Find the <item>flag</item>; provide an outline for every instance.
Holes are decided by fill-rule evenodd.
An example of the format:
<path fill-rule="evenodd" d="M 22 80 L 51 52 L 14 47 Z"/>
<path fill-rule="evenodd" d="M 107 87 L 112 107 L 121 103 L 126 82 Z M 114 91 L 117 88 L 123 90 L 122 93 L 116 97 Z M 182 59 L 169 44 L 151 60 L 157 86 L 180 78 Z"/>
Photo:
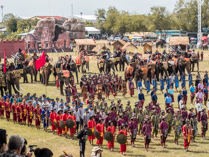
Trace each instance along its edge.
<path fill-rule="evenodd" d="M 46 62 L 45 59 L 45 51 L 43 51 L 41 56 L 39 57 L 40 58 L 35 61 L 35 66 L 38 71 L 40 68 L 40 67 L 44 66 Z"/>
<path fill-rule="evenodd" d="M 7 73 L 6 72 L 6 51 L 5 49 L 4 56 L 4 63 L 3 72 Z"/>

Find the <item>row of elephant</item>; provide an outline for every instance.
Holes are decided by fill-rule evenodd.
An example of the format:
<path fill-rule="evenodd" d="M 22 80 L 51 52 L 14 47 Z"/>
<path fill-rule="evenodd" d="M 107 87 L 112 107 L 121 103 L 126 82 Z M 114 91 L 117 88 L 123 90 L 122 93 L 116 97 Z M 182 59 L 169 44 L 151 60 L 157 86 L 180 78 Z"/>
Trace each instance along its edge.
<path fill-rule="evenodd" d="M 192 58 L 185 58 L 181 57 L 177 58 L 173 58 L 173 60 L 167 61 L 163 61 L 159 59 L 154 62 L 148 63 L 148 64 L 144 66 L 140 66 L 140 65 L 136 63 L 132 64 L 132 66 L 133 70 L 131 71 L 127 68 L 131 68 L 129 67 L 127 67 L 125 71 L 125 77 L 126 81 L 130 79 L 130 78 L 134 78 L 135 82 L 138 83 L 136 82 L 140 79 L 145 81 L 148 77 L 150 81 L 155 75 L 158 82 L 161 74 L 161 76 L 167 76 L 172 74 L 176 75 L 179 71 L 180 74 L 187 72 L 188 74 L 191 70 L 194 71 L 194 67 L 196 63 L 197 65 L 197 70 L 199 70 L 199 61 L 197 57 L 195 56 L 190 57 Z"/>

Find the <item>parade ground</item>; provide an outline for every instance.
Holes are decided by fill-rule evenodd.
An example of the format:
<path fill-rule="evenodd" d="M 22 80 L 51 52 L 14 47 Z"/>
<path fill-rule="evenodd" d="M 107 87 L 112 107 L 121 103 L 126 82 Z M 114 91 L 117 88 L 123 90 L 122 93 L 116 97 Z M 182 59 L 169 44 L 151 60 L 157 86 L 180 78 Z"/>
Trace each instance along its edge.
<path fill-rule="evenodd" d="M 57 135 L 53 135 L 49 126 L 47 134 L 42 130 L 44 129 L 38 130 L 34 127 L 34 120 L 33 123 L 33 127 L 24 126 L 16 124 L 13 124 L 12 120 L 8 122 L 4 119 L 0 119 L 0 128 L 6 129 L 8 136 L 15 135 L 19 135 L 27 139 L 27 140 L 30 145 L 36 145 L 41 148 L 50 148 L 54 154 L 55 157 L 57 157 L 65 152 L 71 154 L 75 157 L 79 157 L 79 149 L 78 140 L 74 136 L 74 140 L 66 139 Z M 187 156 L 194 157 L 198 156 L 199 157 L 207 156 L 209 153 L 208 144 L 209 146 L 209 133 L 207 132 L 206 136 L 206 140 L 203 141 L 200 134 L 202 130 L 198 130 L 198 134 L 196 138 L 196 142 L 190 144 L 189 152 L 184 152 L 183 142 L 183 138 L 182 134 L 179 141 L 179 145 L 175 145 L 173 140 L 174 136 L 173 131 L 167 139 L 166 149 L 161 149 L 160 138 L 160 134 L 158 134 L 158 138 L 156 140 L 152 140 L 150 144 L 150 148 L 148 152 L 144 152 L 144 141 L 143 136 L 137 136 L 136 143 L 136 147 L 132 148 L 130 144 L 130 138 L 128 135 L 128 145 L 127 149 L 126 156 L 138 157 L 139 156 L 150 156 L 148 157 L 157 156 L 176 156 L 182 157 Z M 38 82 L 24 84 L 22 78 L 20 81 L 21 86 L 25 91 L 21 90 L 24 96 L 27 92 L 32 93 L 31 94 L 36 92 L 37 96 L 44 94 L 53 99 L 57 98 L 63 98 L 65 101 L 65 96 L 60 96 L 60 91 L 56 88 L 55 83 L 55 78 L 51 73 L 50 77 L 50 81 L 48 86 L 42 85 L 39 81 L 39 73 L 38 76 Z M 109 152 L 109 149 L 107 149 L 107 141 L 104 140 L 102 156 L 107 157 L 117 157 L 121 156 L 120 151 L 120 146 L 115 140 L 115 148 L 113 152 Z M 205 72 L 205 71 L 209 71 L 209 51 L 204 51 L 204 60 L 200 62 L 200 72 L 202 78 Z M 138 100 L 138 92 L 135 88 L 135 92 L 133 97 L 130 97 L 128 93 L 124 99 L 122 93 L 118 93 L 118 95 L 115 99 L 121 99 L 124 108 L 127 100 L 130 100 L 133 108 L 134 102 Z M 58 59 L 58 57 L 68 55 L 72 55 L 74 60 L 78 53 L 76 52 L 67 52 L 63 53 L 48 53 L 49 57 L 53 59 L 53 65 Z M 97 62 L 97 58 L 90 56 L 90 74 L 98 73 Z M 157 94 L 161 109 L 164 110 L 164 105 L 165 105 L 163 93 L 162 94 L 158 89 Z M 94 139 L 94 146 L 91 146 L 87 140 L 86 144 L 86 157 L 89 157 L 96 142 Z M 177 98 L 178 92 L 175 91 L 174 96 L 175 100 L 174 105 L 175 112 L 177 109 Z M 145 94 L 145 104 L 148 104 L 148 101 L 150 101 L 150 95 Z M 187 109 L 192 107 L 188 93 L 188 98 Z M 124 72 L 116 72 L 117 76 L 122 76 L 124 79 Z M 109 100 L 106 100 L 109 106 L 111 100 L 115 98 L 111 95 Z M 195 66 L 195 71 L 191 73 L 193 74 L 193 81 L 197 72 Z M 79 85 L 77 83 L 78 93 L 82 92 L 81 91 Z M 138 48 L 137 52 L 142 53 L 142 48 Z M 82 75 L 83 74 L 79 73 L 79 82 Z M 186 87 L 189 93 L 188 81 Z M 163 51 L 163 49 L 158 49 L 159 53 Z M 142 57 L 147 57 L 144 53 Z M 199 123 L 197 128 L 201 128 Z M 28 74 L 29 83 L 30 82 L 30 78 Z M 134 50 L 128 49 L 129 52 Z M 84 108 L 88 105 L 84 104 Z M 188 80 L 188 77 L 185 78 Z"/>

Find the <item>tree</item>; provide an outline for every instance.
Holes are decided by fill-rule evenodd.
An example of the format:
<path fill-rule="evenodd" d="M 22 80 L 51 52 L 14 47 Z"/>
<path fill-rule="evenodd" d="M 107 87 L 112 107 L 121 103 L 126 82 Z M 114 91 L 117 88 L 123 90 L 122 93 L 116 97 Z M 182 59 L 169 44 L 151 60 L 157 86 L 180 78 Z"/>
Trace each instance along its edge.
<path fill-rule="evenodd" d="M 11 13 L 7 13 L 9 14 L 5 14 L 3 18 L 3 23 L 4 23 L 13 18 L 17 18 Z"/>
<path fill-rule="evenodd" d="M 95 14 L 97 18 L 97 22 L 102 22 L 106 20 L 106 10 L 104 9 L 97 9 L 95 13 Z"/>
<path fill-rule="evenodd" d="M 145 24 L 145 21 L 144 21 L 146 17 L 145 15 L 139 15 L 136 14 L 129 16 L 129 20 L 127 24 L 127 30 L 128 28 L 127 32 L 140 32 L 147 31 L 147 28 Z"/>
<path fill-rule="evenodd" d="M 120 15 L 120 12 L 114 7 L 109 7 L 109 8 L 106 15 L 106 19 L 103 24 L 103 26 L 105 30 L 108 34 L 113 33 L 114 33 L 114 29 L 113 29 L 116 23 L 116 21 Z"/>
<path fill-rule="evenodd" d="M 11 18 L 7 21 L 7 25 L 6 23 L 7 27 L 6 25 L 7 31 L 9 33 L 18 31 L 17 30 L 17 24 L 18 20 L 15 18 Z"/>

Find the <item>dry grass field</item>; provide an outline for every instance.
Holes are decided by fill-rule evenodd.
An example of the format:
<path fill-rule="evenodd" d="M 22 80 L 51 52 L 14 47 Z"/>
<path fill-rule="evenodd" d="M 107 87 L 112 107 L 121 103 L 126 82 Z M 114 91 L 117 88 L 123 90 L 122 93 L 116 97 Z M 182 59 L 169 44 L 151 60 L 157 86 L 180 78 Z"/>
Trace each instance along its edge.
<path fill-rule="evenodd" d="M 9 136 L 16 134 L 26 138 L 29 144 L 38 145 L 38 147 L 42 148 L 46 147 L 52 150 L 54 154 L 54 157 L 58 157 L 64 151 L 71 154 L 75 157 L 79 157 L 79 149 L 78 140 L 75 138 L 73 141 L 69 139 L 65 139 L 56 135 L 53 135 L 50 131 L 46 133 L 42 129 L 37 131 L 35 127 L 28 128 L 27 126 L 14 125 L 13 122 L 8 122 L 4 119 L 0 121 L 0 128 L 6 129 Z M 159 135 L 157 140 L 152 141 L 150 144 L 150 151 L 145 153 L 144 148 L 143 137 L 137 137 L 136 142 L 136 147 L 132 149 L 129 142 L 128 144 L 126 156 L 130 156 L 134 157 L 145 156 L 154 157 L 165 156 L 169 155 L 170 156 L 184 157 L 188 156 L 193 157 L 199 156 L 198 157 L 208 156 L 209 152 L 209 135 L 207 132 L 207 138 L 203 142 L 200 136 L 201 131 L 199 129 L 196 139 L 196 143 L 191 143 L 190 148 L 190 152 L 185 153 L 183 149 L 183 138 L 181 137 L 179 141 L 179 145 L 175 145 L 173 141 L 173 133 L 168 137 L 167 142 L 167 148 L 162 150 L 160 144 Z M 24 96 L 27 92 L 33 93 L 37 93 L 37 96 L 44 94 L 51 98 L 55 98 L 57 97 L 65 99 L 65 97 L 60 95 L 55 85 L 55 78 L 51 74 L 49 85 L 46 87 L 39 83 L 41 82 L 22 84 L 23 80 L 21 78 L 21 87 L 26 90 L 22 92 Z M 104 141 L 103 150 L 103 157 L 117 157 L 121 156 L 120 152 L 120 148 L 119 144 L 115 142 L 115 148 L 114 152 L 110 152 L 107 148 L 107 143 L 108 142 Z M 200 70 L 202 76 L 205 70 L 209 70 L 209 51 L 204 51 L 204 61 L 200 63 Z M 132 107 L 134 103 L 137 99 L 137 90 L 135 90 L 135 95 L 131 98 L 127 93 L 126 98 L 122 98 L 122 93 L 118 93 L 117 98 L 121 99 L 124 106 L 128 98 L 131 102 Z M 49 54 L 49 56 L 53 58 L 53 62 L 55 63 L 59 56 L 69 55 L 73 55 L 74 58 L 78 55 L 74 52 L 70 53 L 63 53 Z M 90 73 L 98 72 L 96 64 L 97 60 L 90 57 Z M 157 94 L 158 96 L 158 100 L 162 109 L 164 109 L 164 101 L 163 94 L 158 90 Z M 90 156 L 93 146 L 90 146 L 88 142 L 86 144 L 86 157 Z M 175 100 L 174 105 L 175 111 L 177 108 L 177 97 L 178 93 L 175 91 Z M 145 95 L 145 104 L 147 104 L 150 99 L 150 95 Z M 124 72 L 115 72 L 120 76 L 124 76 Z M 136 51 L 142 53 L 142 48 L 140 48 Z M 188 100 L 187 108 L 191 107 L 190 103 Z M 194 77 L 196 74 L 196 67 L 194 72 L 192 73 Z M 83 75 L 79 72 L 79 79 Z M 162 48 L 158 50 L 162 53 Z M 111 95 L 110 99 L 114 99 Z M 78 87 L 78 93 L 80 90 Z M 93 142 L 96 143 L 96 140 Z M 30 79 L 28 75 L 29 81 Z M 199 123 L 198 126 L 200 128 Z M 188 83 L 187 88 L 188 90 Z M 50 128 L 47 129 L 50 130 Z"/>

